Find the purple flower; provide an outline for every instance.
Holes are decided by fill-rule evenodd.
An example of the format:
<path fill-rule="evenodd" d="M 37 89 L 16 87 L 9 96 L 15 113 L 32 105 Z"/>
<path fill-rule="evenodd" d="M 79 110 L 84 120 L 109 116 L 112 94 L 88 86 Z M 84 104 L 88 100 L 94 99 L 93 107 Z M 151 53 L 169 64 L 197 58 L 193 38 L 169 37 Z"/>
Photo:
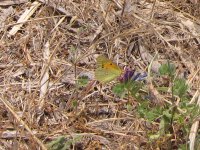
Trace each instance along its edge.
<path fill-rule="evenodd" d="M 136 81 L 140 81 L 145 80 L 146 76 L 147 78 L 147 73 L 146 72 L 142 73 L 142 74 L 135 71 L 135 69 L 131 70 L 130 68 L 126 68 L 124 73 L 119 79 L 120 82 L 125 83 L 131 80 Z"/>

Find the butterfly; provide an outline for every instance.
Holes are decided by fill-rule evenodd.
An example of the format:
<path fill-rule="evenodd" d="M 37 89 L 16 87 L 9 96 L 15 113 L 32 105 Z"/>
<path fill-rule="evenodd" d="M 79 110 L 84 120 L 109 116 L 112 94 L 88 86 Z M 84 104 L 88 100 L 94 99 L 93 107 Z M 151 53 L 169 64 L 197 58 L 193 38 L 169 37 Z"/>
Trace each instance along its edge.
<path fill-rule="evenodd" d="M 109 59 L 104 56 L 105 55 L 101 55 L 97 57 L 97 68 L 95 72 L 95 76 L 96 80 L 97 80 L 102 83 L 107 83 L 113 80 L 121 75 L 122 71 L 118 66 L 118 65 L 113 62 Z"/>

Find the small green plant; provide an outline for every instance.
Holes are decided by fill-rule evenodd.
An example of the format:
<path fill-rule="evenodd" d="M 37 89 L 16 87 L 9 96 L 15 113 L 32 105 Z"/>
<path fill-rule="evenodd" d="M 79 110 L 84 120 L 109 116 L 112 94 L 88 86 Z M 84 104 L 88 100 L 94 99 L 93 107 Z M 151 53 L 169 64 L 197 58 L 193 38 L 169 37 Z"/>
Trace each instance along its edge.
<path fill-rule="evenodd" d="M 188 89 L 188 85 L 186 84 L 186 80 L 184 79 L 176 78 L 174 81 L 173 87 L 173 91 L 174 95 L 175 95 L 181 98 L 181 99 L 185 97 Z"/>
<path fill-rule="evenodd" d="M 150 122 L 155 121 L 155 120 L 160 118 L 161 115 L 162 117 L 163 108 L 162 108 L 158 106 L 153 107 L 155 108 L 151 108 L 149 104 L 149 101 L 145 101 L 141 102 L 137 109 L 137 111 L 140 117 L 145 118 Z"/>
<path fill-rule="evenodd" d="M 127 91 L 126 90 L 125 84 L 123 83 L 118 83 L 120 84 L 115 85 L 112 90 L 114 94 L 115 93 L 118 97 L 119 95 L 122 99 L 124 97 Z"/>
<path fill-rule="evenodd" d="M 172 97 L 173 100 L 174 96 L 175 95 L 181 98 L 185 97 L 186 93 L 188 89 L 188 85 L 186 84 L 186 80 L 181 78 L 175 78 L 175 65 L 170 63 L 169 60 L 167 63 L 162 65 L 159 69 L 160 75 L 165 75 L 170 79 L 170 83 L 172 86 L 171 85 Z"/>
<path fill-rule="evenodd" d="M 199 107 L 189 103 L 189 98 L 187 94 L 188 89 L 188 85 L 186 83 L 186 79 L 180 78 L 176 75 L 176 66 L 168 61 L 167 63 L 162 65 L 159 69 L 160 77 L 166 79 L 167 77 L 168 85 L 161 85 L 161 87 L 155 87 L 158 89 L 164 94 L 167 94 L 167 100 L 171 102 L 171 104 L 167 103 L 162 107 L 158 106 L 152 106 L 151 101 L 147 101 L 145 97 L 141 95 L 140 89 L 145 89 L 145 84 L 142 82 L 133 80 L 134 76 L 127 80 L 125 80 L 127 76 L 130 77 L 130 72 L 124 75 L 122 82 L 114 86 L 113 91 L 114 93 L 122 98 L 131 96 L 139 100 L 139 104 L 137 108 L 137 111 L 140 117 L 144 118 L 150 122 L 159 122 L 159 131 L 150 131 L 149 138 L 150 142 L 157 141 L 164 139 L 169 142 L 167 145 L 169 144 L 173 145 L 170 139 L 174 137 L 177 131 L 181 132 L 183 140 L 182 141 L 187 140 L 188 133 L 190 129 L 191 124 L 195 118 L 197 118 L 200 114 Z M 132 111 L 131 103 L 125 105 L 128 112 Z M 187 143 L 180 143 L 181 147 L 188 147 Z M 143 100 L 140 99 L 143 98 Z"/>
<path fill-rule="evenodd" d="M 80 136 L 76 136 L 72 139 L 68 139 L 63 136 L 61 136 L 59 137 L 47 144 L 47 146 L 48 150 L 69 150 L 70 148 L 71 147 L 75 145 L 76 143 L 80 141 L 82 137 Z"/>
<path fill-rule="evenodd" d="M 161 65 L 161 68 L 160 66 L 159 71 L 160 75 L 168 75 L 170 77 L 174 77 L 176 69 L 175 71 L 175 65 L 170 63 L 169 61 L 165 64 Z"/>
<path fill-rule="evenodd" d="M 59 137 L 47 144 L 48 149 L 51 150 L 59 150 L 63 148 L 64 147 L 65 139 L 63 136 L 61 136 Z"/>
<path fill-rule="evenodd" d="M 89 80 L 88 76 L 80 76 L 82 77 L 78 77 L 77 83 L 78 87 L 83 87 L 87 86 L 87 85 L 89 81 Z"/>
<path fill-rule="evenodd" d="M 129 80 L 128 82 L 120 83 L 116 85 L 113 87 L 113 91 L 116 95 L 121 97 L 122 98 L 126 96 L 130 96 L 130 95 L 134 97 L 135 97 L 139 96 L 137 95 L 140 89 L 142 88 L 143 84 L 142 82 L 135 81 Z"/>
<path fill-rule="evenodd" d="M 73 100 L 72 102 L 72 106 L 73 108 L 77 108 L 78 107 L 78 103 L 77 100 Z"/>
<path fill-rule="evenodd" d="M 200 113 L 199 107 L 196 106 L 188 103 L 189 101 L 187 93 L 188 87 L 187 83 L 186 85 L 186 80 L 182 78 L 176 77 L 176 69 L 174 64 L 172 64 L 168 61 L 167 63 L 162 65 L 159 69 L 159 70 L 161 77 L 163 76 L 168 79 L 169 83 L 167 86 L 163 87 L 156 87 L 161 90 L 165 93 L 171 94 L 171 98 L 168 99 L 168 101 L 171 101 L 172 105 L 166 103 L 164 107 L 152 106 L 150 105 L 149 101 L 142 101 L 138 107 L 138 114 L 150 122 L 155 122 L 159 121 L 159 131 L 157 132 L 153 132 L 149 134 L 149 138 L 151 141 L 154 140 L 159 140 L 159 138 L 166 138 L 173 137 L 173 135 L 178 133 L 175 133 L 174 128 L 176 128 L 175 130 L 180 130 L 180 132 L 184 135 L 180 138 L 187 139 L 188 134 L 190 126 L 193 121 Z M 182 147 L 187 147 L 187 144 L 182 144 Z M 170 93 L 169 90 L 166 89 L 170 89 Z M 179 103 L 176 102 L 179 101 Z"/>

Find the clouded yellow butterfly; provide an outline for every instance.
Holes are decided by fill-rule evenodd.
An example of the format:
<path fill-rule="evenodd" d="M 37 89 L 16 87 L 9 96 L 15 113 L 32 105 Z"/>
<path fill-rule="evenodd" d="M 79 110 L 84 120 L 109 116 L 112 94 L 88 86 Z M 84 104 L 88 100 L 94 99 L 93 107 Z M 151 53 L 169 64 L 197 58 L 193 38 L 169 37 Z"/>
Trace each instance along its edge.
<path fill-rule="evenodd" d="M 96 80 L 100 81 L 102 83 L 107 83 L 118 77 L 119 77 L 122 72 L 122 70 L 116 65 L 118 64 L 116 64 L 109 59 L 102 55 L 98 57 L 97 58 L 97 68 L 95 72 L 95 76 Z"/>

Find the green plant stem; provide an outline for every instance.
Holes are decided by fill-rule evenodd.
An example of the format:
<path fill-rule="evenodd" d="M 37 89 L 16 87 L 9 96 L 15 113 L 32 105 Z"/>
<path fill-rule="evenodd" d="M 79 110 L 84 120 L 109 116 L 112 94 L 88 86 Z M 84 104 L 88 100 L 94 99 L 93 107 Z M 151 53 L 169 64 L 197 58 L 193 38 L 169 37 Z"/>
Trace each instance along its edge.
<path fill-rule="evenodd" d="M 174 116 L 176 111 L 176 107 L 174 93 L 174 76 L 172 72 L 172 68 L 169 66 L 171 66 L 168 60 L 168 66 L 170 67 L 169 71 L 171 88 L 172 95 L 171 99 L 172 97 L 172 108 L 171 113 L 170 128 L 170 133 L 173 134 L 174 132 L 173 128 L 173 124 Z M 172 148 L 172 142 L 171 144 L 171 150 Z"/>

